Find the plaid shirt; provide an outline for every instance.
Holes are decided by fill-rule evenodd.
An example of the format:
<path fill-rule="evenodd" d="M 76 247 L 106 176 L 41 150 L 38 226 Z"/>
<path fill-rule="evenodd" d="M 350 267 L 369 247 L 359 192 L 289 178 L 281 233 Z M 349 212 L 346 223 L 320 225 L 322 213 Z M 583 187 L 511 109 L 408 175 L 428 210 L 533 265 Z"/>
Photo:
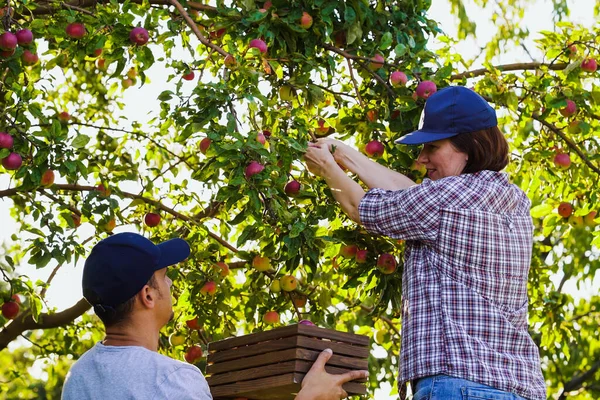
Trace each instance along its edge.
<path fill-rule="evenodd" d="M 431 375 L 444 374 L 470 380 L 536 400 L 546 400 L 545 382 L 542 374 L 538 349 L 528 333 L 528 309 L 527 282 L 531 256 L 533 228 L 530 212 L 530 202 L 523 191 L 509 182 L 506 173 L 482 171 L 478 173 L 449 177 L 435 181 L 425 179 L 421 184 L 399 191 L 371 189 L 359 204 L 360 222 L 371 232 L 407 241 L 402 288 L 403 300 L 399 387 L 408 381 Z"/>

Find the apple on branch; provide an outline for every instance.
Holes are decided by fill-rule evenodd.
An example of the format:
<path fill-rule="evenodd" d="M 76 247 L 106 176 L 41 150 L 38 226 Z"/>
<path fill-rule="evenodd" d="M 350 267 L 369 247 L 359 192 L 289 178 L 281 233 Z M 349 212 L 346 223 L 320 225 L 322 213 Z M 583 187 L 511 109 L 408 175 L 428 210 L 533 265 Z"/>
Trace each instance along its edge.
<path fill-rule="evenodd" d="M 435 83 L 431 81 L 423 81 L 418 84 L 418 85 L 415 92 L 417 97 L 424 99 L 427 99 L 433 94 L 437 91 L 437 87 Z"/>
<path fill-rule="evenodd" d="M 217 290 L 217 286 L 216 282 L 212 281 L 209 281 L 204 284 L 200 290 L 201 295 L 207 295 L 214 296 Z"/>
<path fill-rule="evenodd" d="M 211 139 L 207 138 L 201 139 L 199 147 L 202 154 L 206 154 L 207 151 L 210 146 L 211 142 Z"/>
<path fill-rule="evenodd" d="M 275 324 L 279 322 L 279 314 L 275 311 L 269 311 L 265 313 L 263 317 L 263 320 L 265 323 L 270 325 Z"/>
<path fill-rule="evenodd" d="M 13 147 L 14 143 L 14 138 L 9 134 L 5 132 L 0 132 L 0 149 L 10 149 Z"/>
<path fill-rule="evenodd" d="M 80 39 L 84 37 L 86 33 L 86 29 L 84 23 L 75 22 L 68 25 L 67 26 L 65 31 L 66 31 L 67 36 L 74 39 Z"/>
<path fill-rule="evenodd" d="M 379 256 L 377 263 L 377 268 L 384 274 L 391 274 L 395 272 L 397 263 L 394 256 L 388 253 L 384 253 Z"/>
<path fill-rule="evenodd" d="M 301 187 L 301 184 L 296 180 L 292 180 L 286 184 L 284 188 L 284 192 L 289 196 L 292 197 L 296 196 L 299 192 Z"/>
<path fill-rule="evenodd" d="M 296 278 L 291 275 L 287 275 L 280 278 L 280 282 L 281 288 L 284 291 L 289 292 L 293 291 L 297 288 L 298 282 Z"/>
<path fill-rule="evenodd" d="M 20 168 L 22 164 L 22 158 L 18 153 L 12 152 L 7 157 L 3 158 L 1 162 L 3 166 L 6 170 L 16 170 Z"/>
<path fill-rule="evenodd" d="M 53 185 L 55 180 L 55 175 L 53 171 L 49 169 L 42 174 L 42 175 L 40 183 L 42 187 L 49 187 Z"/>
<path fill-rule="evenodd" d="M 384 145 L 380 142 L 377 140 L 371 140 L 365 147 L 365 153 L 369 156 L 373 158 L 377 158 L 382 156 L 384 152 Z"/>
<path fill-rule="evenodd" d="M 405 86 L 408 80 L 408 79 L 405 73 L 400 71 L 395 71 L 391 73 L 390 78 L 390 82 L 394 88 L 395 87 Z"/>
<path fill-rule="evenodd" d="M 159 214 L 155 213 L 147 213 L 144 218 L 144 220 L 145 224 L 149 227 L 155 227 L 159 225 L 161 220 L 161 216 Z"/>
<path fill-rule="evenodd" d="M 571 215 L 573 211 L 573 207 L 570 203 L 566 202 L 561 202 L 558 207 L 558 213 L 561 217 L 565 218 L 569 218 Z"/>
<path fill-rule="evenodd" d="M 22 29 L 18 31 L 17 31 L 15 35 L 17 39 L 18 45 L 23 46 L 27 46 L 33 42 L 33 33 L 28 29 Z"/>
<path fill-rule="evenodd" d="M 344 258 L 348 259 L 350 258 L 354 258 L 359 249 L 356 245 L 345 245 L 340 248 L 339 255 Z"/>
<path fill-rule="evenodd" d="M 3 316 L 7 319 L 13 319 L 18 315 L 19 311 L 20 308 L 18 303 L 14 301 L 8 301 L 3 304 L 1 310 Z"/>
<path fill-rule="evenodd" d="M 270 259 L 266 257 L 258 256 L 258 255 L 253 258 L 252 263 L 252 267 L 258 271 L 261 272 L 267 271 L 271 269 Z"/>
<path fill-rule="evenodd" d="M 568 153 L 559 153 L 555 155 L 554 160 L 553 160 L 555 165 L 563 169 L 566 169 L 570 167 L 571 161 L 570 157 Z"/>
<path fill-rule="evenodd" d="M 203 352 L 201 347 L 196 345 L 193 345 L 187 350 L 184 356 L 185 359 L 188 363 L 193 364 L 197 361 L 203 356 Z"/>
<path fill-rule="evenodd" d="M 146 44 L 149 40 L 149 35 L 147 30 L 141 27 L 134 27 L 130 32 L 130 33 L 129 37 L 131 42 L 138 46 L 142 46 Z"/>

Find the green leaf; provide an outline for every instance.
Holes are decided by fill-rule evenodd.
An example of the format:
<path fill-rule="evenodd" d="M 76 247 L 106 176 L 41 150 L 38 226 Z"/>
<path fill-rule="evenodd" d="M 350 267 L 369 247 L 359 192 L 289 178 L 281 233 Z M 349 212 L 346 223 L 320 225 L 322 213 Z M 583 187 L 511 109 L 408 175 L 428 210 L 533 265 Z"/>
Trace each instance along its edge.
<path fill-rule="evenodd" d="M 81 134 L 77 136 L 76 136 L 72 142 L 71 145 L 75 148 L 83 148 L 87 145 L 90 140 L 88 136 Z"/>
<path fill-rule="evenodd" d="M 389 48 L 392 43 L 393 39 L 392 33 L 388 31 L 382 37 L 379 44 L 379 49 L 382 50 Z"/>

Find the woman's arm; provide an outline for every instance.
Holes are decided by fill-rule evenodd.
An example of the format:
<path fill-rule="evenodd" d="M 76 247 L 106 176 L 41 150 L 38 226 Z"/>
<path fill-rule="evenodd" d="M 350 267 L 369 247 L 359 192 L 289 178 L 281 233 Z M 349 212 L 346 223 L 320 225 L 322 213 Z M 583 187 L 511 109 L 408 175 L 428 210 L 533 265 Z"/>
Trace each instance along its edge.
<path fill-rule="evenodd" d="M 339 141 L 331 139 L 320 139 L 317 143 L 328 147 L 333 153 L 335 161 L 358 176 L 361 181 L 370 188 L 379 188 L 389 190 L 396 190 L 405 189 L 416 184 L 409 178 L 402 174 L 385 167 L 370 159 L 365 155 L 353 148 Z"/>

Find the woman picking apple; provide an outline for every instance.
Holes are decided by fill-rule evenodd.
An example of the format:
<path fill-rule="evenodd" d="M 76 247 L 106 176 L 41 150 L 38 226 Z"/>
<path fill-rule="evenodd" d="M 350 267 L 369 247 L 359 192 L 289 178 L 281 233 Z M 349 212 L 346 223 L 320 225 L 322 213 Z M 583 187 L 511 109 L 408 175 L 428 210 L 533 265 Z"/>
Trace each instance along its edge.
<path fill-rule="evenodd" d="M 417 161 L 426 167 L 429 178 L 417 185 L 406 176 L 386 168 L 341 142 L 325 138 L 310 144 L 304 157 L 310 172 L 325 179 L 343 210 L 355 221 L 371 232 L 407 241 L 402 286 L 403 300 L 399 387 L 404 390 L 411 381 L 414 400 L 425 399 L 489 398 L 544 400 L 546 396 L 538 349 L 528 333 L 528 312 L 527 281 L 531 257 L 533 226 L 529 210 L 530 202 L 524 192 L 509 181 L 505 173 L 499 172 L 508 164 L 508 145 L 497 125 L 496 113 L 481 96 L 464 87 L 448 87 L 433 94 L 426 102 L 422 128 L 399 139 L 397 143 L 423 146 Z M 355 174 L 369 189 L 368 193 L 341 169 L 338 163 Z"/>

